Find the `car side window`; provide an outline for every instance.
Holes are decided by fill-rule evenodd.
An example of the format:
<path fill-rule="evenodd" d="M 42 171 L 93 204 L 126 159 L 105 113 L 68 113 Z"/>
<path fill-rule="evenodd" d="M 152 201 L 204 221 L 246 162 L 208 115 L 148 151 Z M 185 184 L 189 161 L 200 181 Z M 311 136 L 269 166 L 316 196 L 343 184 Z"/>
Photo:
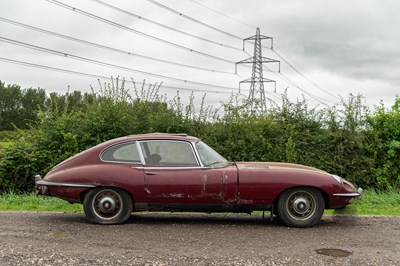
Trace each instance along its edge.
<path fill-rule="evenodd" d="M 106 149 L 101 155 L 101 159 L 104 161 L 110 162 L 129 163 L 141 163 L 138 151 L 137 150 L 135 142 L 128 142 L 130 143 L 125 143 L 114 145 Z"/>
<path fill-rule="evenodd" d="M 199 165 L 195 155 L 191 144 L 187 142 L 181 141 L 155 140 L 147 141 L 141 142 L 141 148 L 143 152 L 144 158 L 147 165 L 162 166 L 177 166 L 182 167 L 186 166 L 191 167 Z"/>

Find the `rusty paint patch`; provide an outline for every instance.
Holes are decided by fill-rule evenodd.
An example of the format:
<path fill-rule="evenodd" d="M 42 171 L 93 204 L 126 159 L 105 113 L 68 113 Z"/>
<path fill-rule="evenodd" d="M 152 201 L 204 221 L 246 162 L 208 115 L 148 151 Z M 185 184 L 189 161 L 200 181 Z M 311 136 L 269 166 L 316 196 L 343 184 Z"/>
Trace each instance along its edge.
<path fill-rule="evenodd" d="M 208 175 L 204 175 L 203 177 L 202 175 L 201 182 L 202 184 L 201 195 L 205 195 L 207 193 L 206 190 L 207 187 L 206 186 L 208 177 L 206 176 Z"/>
<path fill-rule="evenodd" d="M 182 193 L 171 193 L 167 195 L 165 194 L 161 194 L 164 196 L 174 198 L 183 198 L 186 196 Z"/>
<path fill-rule="evenodd" d="M 239 199 L 238 202 L 238 204 L 253 204 L 253 200 L 241 199 Z"/>
<path fill-rule="evenodd" d="M 146 186 L 144 189 L 149 197 L 150 196 L 151 196 L 152 193 L 151 192 Z"/>
<path fill-rule="evenodd" d="M 186 194 L 180 193 L 163 193 L 157 196 L 154 197 L 157 198 L 183 198 L 188 197 L 184 195 Z"/>

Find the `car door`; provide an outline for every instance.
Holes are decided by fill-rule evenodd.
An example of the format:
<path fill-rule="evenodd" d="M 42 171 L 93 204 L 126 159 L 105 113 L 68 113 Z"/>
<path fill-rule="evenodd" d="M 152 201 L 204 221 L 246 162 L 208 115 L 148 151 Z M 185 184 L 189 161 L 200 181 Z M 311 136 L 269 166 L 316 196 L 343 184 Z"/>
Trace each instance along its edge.
<path fill-rule="evenodd" d="M 145 162 L 144 170 L 145 174 L 145 189 L 149 203 L 175 203 L 179 204 L 202 203 L 214 204 L 223 202 L 224 193 L 223 188 L 223 183 L 227 178 L 223 171 L 213 171 L 210 169 L 202 167 L 197 157 L 192 144 L 188 141 L 174 140 L 149 140 L 140 142 L 140 146 Z"/>

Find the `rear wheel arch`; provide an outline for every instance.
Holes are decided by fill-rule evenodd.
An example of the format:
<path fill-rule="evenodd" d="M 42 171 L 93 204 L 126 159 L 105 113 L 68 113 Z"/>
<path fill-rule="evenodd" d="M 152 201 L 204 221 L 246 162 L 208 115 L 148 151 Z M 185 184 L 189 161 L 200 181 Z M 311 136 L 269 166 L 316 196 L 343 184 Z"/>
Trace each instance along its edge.
<path fill-rule="evenodd" d="M 87 193 L 91 190 L 98 188 L 105 188 L 116 189 L 124 191 L 129 194 L 132 202 L 134 205 L 135 201 L 134 196 L 128 191 L 124 189 L 118 187 L 108 186 L 96 186 L 96 187 L 88 189 L 80 193 L 79 200 L 80 203 L 83 204 L 84 198 Z"/>

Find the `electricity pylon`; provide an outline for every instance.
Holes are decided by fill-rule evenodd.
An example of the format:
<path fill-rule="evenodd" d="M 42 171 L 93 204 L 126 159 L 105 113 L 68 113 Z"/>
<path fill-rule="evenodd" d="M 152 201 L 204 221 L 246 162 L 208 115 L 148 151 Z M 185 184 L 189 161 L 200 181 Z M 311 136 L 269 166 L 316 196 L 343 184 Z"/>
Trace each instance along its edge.
<path fill-rule="evenodd" d="M 252 77 L 248 79 L 239 82 L 239 89 L 241 83 L 250 83 L 250 90 L 248 98 L 249 104 L 249 108 L 250 114 L 254 114 L 258 111 L 263 112 L 266 110 L 266 100 L 264 86 L 264 82 L 272 82 L 276 85 L 275 80 L 268 79 L 263 77 L 263 63 L 279 63 L 279 73 L 280 71 L 280 61 L 274 59 L 268 58 L 262 56 L 262 52 L 261 39 L 271 39 L 271 50 L 273 47 L 272 37 L 260 35 L 260 31 L 258 27 L 256 30 L 256 35 L 243 40 L 243 50 L 245 50 L 245 41 L 254 40 L 254 51 L 253 56 L 247 59 L 240 61 L 236 63 L 236 68 L 235 72 L 237 72 L 237 64 L 248 64 L 252 63 Z"/>

